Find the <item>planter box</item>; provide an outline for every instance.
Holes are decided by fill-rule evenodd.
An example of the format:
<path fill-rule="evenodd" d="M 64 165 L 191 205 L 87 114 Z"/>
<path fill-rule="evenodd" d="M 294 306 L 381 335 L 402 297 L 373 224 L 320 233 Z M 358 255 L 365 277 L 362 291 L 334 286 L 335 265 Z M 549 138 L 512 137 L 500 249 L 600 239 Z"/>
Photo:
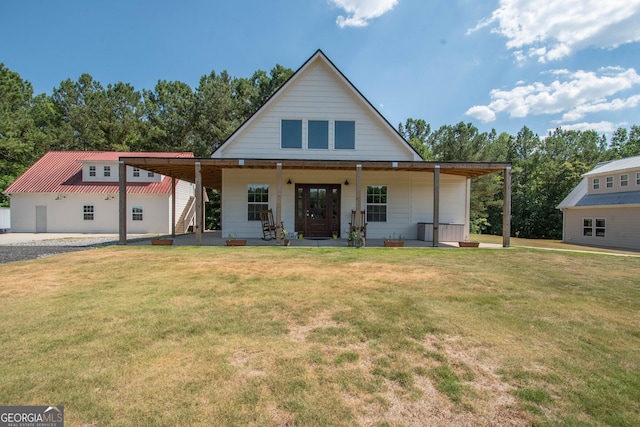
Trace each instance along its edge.
<path fill-rule="evenodd" d="M 461 247 L 475 247 L 475 248 L 479 247 L 479 242 L 468 242 L 460 241 L 462 242 L 458 242 L 460 248 Z"/>
<path fill-rule="evenodd" d="M 226 240 L 226 246 L 246 246 L 247 239 L 232 239 L 230 240 Z"/>
<path fill-rule="evenodd" d="M 404 241 L 384 241 L 384 246 L 387 247 L 404 247 Z"/>
<path fill-rule="evenodd" d="M 152 239 L 151 242 L 152 245 L 173 245 L 173 239 Z"/>

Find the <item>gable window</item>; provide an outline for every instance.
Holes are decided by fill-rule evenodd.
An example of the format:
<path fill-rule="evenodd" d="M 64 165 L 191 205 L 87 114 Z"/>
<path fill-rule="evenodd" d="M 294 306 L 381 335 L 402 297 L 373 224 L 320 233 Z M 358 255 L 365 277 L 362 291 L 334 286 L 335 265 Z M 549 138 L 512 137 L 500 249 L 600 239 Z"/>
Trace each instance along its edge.
<path fill-rule="evenodd" d="M 247 219 L 250 221 L 260 221 L 260 211 L 269 209 L 269 186 L 265 184 L 258 185 L 256 184 L 248 185 L 248 215 Z"/>
<path fill-rule="evenodd" d="M 605 237 L 606 225 L 606 219 L 595 219 L 595 236 L 598 237 Z"/>
<path fill-rule="evenodd" d="M 147 177 L 152 178 L 155 176 L 154 172 L 150 171 L 147 173 Z"/>
<path fill-rule="evenodd" d="M 87 221 L 88 220 L 94 220 L 94 206 L 92 205 L 84 205 L 83 208 L 83 220 Z"/>
<path fill-rule="evenodd" d="M 110 166 L 104 166 L 103 169 L 103 176 L 106 177 L 110 177 L 111 175 L 111 171 Z"/>
<path fill-rule="evenodd" d="M 140 206 L 133 206 L 132 209 L 132 220 L 135 221 L 143 221 L 143 208 Z"/>
<path fill-rule="evenodd" d="M 138 168 L 133 168 L 133 177 L 139 177 L 140 175 L 140 169 Z"/>
<path fill-rule="evenodd" d="M 367 186 L 367 222 L 387 222 L 387 186 Z"/>
<path fill-rule="evenodd" d="M 355 121 L 335 121 L 335 149 L 355 149 Z"/>
<path fill-rule="evenodd" d="M 281 125 L 281 148 L 302 148 L 302 120 L 282 120 Z"/>
<path fill-rule="evenodd" d="M 94 177 L 96 176 L 96 166 L 89 166 L 89 176 Z"/>
<path fill-rule="evenodd" d="M 625 187 L 628 186 L 629 180 L 629 175 L 627 174 L 622 174 L 620 177 L 620 185 L 621 187 Z"/>
<path fill-rule="evenodd" d="M 607 177 L 606 178 L 606 188 L 613 188 L 614 184 L 614 180 L 613 176 L 609 176 Z"/>
<path fill-rule="evenodd" d="M 598 178 L 594 178 L 593 181 L 593 189 L 596 190 L 600 188 L 600 179 Z"/>
<path fill-rule="evenodd" d="M 328 121 L 308 120 L 308 149 L 328 149 Z"/>

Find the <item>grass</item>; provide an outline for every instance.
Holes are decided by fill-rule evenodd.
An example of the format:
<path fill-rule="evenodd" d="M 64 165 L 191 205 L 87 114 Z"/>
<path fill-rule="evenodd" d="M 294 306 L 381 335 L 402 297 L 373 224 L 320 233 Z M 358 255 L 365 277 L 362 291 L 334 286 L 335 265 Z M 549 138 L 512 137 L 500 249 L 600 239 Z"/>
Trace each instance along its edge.
<path fill-rule="evenodd" d="M 557 425 L 640 425 L 640 258 L 514 248 L 506 250 L 408 249 L 401 250 L 332 248 L 322 249 L 178 247 L 109 247 L 0 266 L 0 325 L 0 405 L 64 405 L 67 425 L 267 425 L 422 425 L 427 419 L 434 424 Z"/>

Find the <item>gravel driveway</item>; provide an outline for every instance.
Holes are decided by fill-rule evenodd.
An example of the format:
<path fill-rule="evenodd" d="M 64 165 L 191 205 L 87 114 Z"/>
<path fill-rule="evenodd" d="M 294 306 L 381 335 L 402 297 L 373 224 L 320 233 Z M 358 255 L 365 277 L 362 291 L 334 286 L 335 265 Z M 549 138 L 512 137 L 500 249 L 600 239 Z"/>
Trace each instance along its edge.
<path fill-rule="evenodd" d="M 0 245 L 0 263 L 4 263 L 25 260 L 41 258 L 58 254 L 83 250 L 104 246 L 117 243 L 113 237 L 82 237 L 78 238 L 73 238 L 38 240 L 2 245 Z"/>

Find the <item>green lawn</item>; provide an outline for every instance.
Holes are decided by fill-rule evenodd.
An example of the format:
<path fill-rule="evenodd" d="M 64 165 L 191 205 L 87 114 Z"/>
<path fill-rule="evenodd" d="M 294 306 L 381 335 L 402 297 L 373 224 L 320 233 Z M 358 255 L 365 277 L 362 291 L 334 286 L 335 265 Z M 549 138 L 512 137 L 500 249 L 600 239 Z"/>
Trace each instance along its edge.
<path fill-rule="evenodd" d="M 110 247 L 0 266 L 0 405 L 65 405 L 66 426 L 224 425 L 391 426 L 434 425 L 640 425 L 640 258 L 529 249 L 429 249 L 339 248 Z"/>

